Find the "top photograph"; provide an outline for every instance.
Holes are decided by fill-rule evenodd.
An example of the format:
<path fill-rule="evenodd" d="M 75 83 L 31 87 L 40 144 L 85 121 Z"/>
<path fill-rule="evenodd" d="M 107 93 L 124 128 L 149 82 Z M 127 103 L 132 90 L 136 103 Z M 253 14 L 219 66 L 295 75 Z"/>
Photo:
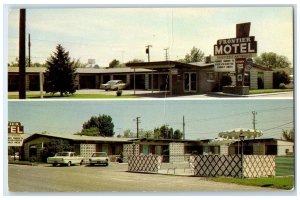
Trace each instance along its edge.
<path fill-rule="evenodd" d="M 191 98 L 195 99 L 212 98 L 294 98 L 294 66 L 295 60 L 294 53 L 294 27 L 295 7 L 286 5 L 248 7 L 250 6 L 186 7 L 89 7 L 83 8 L 67 7 L 23 6 L 9 5 L 4 8 L 4 32 L 4 53 L 7 75 L 7 99 L 104 99 L 108 98 L 123 99 L 167 98 L 172 99 Z"/>

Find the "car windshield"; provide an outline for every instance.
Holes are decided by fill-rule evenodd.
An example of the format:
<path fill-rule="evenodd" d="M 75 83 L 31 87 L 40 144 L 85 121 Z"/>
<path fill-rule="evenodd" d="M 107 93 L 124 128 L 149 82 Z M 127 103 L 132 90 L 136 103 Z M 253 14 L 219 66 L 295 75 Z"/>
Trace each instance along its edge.
<path fill-rule="evenodd" d="M 107 154 L 104 152 L 100 152 L 96 153 L 93 153 L 92 157 L 107 157 Z"/>
<path fill-rule="evenodd" d="M 57 156 L 69 156 L 69 153 L 67 152 L 60 152 L 55 155 Z"/>
<path fill-rule="evenodd" d="M 118 81 L 114 80 L 110 80 L 112 81 L 108 81 L 107 84 L 112 85 L 116 84 Z"/>

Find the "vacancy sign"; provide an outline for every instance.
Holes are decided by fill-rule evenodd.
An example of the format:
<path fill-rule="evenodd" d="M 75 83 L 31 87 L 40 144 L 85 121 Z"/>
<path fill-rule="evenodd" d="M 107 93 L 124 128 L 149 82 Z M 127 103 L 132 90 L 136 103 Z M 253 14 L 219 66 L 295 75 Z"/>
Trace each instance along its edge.
<path fill-rule="evenodd" d="M 24 128 L 21 124 L 20 122 L 8 122 L 8 146 L 22 146 L 24 137 Z"/>

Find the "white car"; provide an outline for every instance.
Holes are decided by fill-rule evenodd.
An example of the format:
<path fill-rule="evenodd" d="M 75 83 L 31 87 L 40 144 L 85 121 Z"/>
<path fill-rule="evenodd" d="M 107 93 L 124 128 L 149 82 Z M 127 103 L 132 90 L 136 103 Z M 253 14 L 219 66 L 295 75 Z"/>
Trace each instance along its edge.
<path fill-rule="evenodd" d="M 96 164 L 101 164 L 107 166 L 108 166 L 109 162 L 109 160 L 108 156 L 106 152 L 94 152 L 90 158 L 89 159 L 89 164 L 92 166 Z"/>
<path fill-rule="evenodd" d="M 52 166 L 57 166 L 58 164 L 63 165 L 72 166 L 70 165 L 78 164 L 82 165 L 83 163 L 83 157 L 77 156 L 75 152 L 58 152 L 60 153 L 56 153 L 54 157 L 48 157 L 47 159 L 47 163 L 54 165 Z"/>
<path fill-rule="evenodd" d="M 110 90 L 122 90 L 126 88 L 127 86 L 128 85 L 121 80 L 111 80 L 109 81 L 105 84 L 101 84 L 100 87 L 100 89 L 103 89 L 107 91 Z"/>

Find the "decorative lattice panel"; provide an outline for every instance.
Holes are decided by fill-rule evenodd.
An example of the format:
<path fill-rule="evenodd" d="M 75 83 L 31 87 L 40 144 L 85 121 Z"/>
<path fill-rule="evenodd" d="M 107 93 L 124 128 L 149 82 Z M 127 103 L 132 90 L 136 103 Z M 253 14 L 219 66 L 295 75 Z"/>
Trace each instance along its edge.
<path fill-rule="evenodd" d="M 241 177 L 242 173 L 242 168 L 241 155 L 199 155 L 201 156 L 196 156 L 194 162 L 194 175 L 197 176 L 211 177 L 218 176 L 226 176 L 237 177 Z"/>
<path fill-rule="evenodd" d="M 160 157 L 162 156 L 150 155 L 130 155 L 128 161 L 128 171 L 135 172 L 158 172 L 158 170 L 160 167 L 162 158 Z"/>
<path fill-rule="evenodd" d="M 267 176 L 275 176 L 275 156 L 265 155 L 245 155 L 243 158 L 243 171 L 244 177 L 250 177 L 248 178 Z"/>
<path fill-rule="evenodd" d="M 170 143 L 169 146 L 169 154 L 170 158 L 169 162 L 171 163 L 178 162 L 184 162 L 184 144 L 182 143 Z"/>
<path fill-rule="evenodd" d="M 84 162 L 88 162 L 88 160 L 91 156 L 93 152 L 96 152 L 96 144 L 80 144 L 80 154 L 83 158 L 84 156 Z"/>

